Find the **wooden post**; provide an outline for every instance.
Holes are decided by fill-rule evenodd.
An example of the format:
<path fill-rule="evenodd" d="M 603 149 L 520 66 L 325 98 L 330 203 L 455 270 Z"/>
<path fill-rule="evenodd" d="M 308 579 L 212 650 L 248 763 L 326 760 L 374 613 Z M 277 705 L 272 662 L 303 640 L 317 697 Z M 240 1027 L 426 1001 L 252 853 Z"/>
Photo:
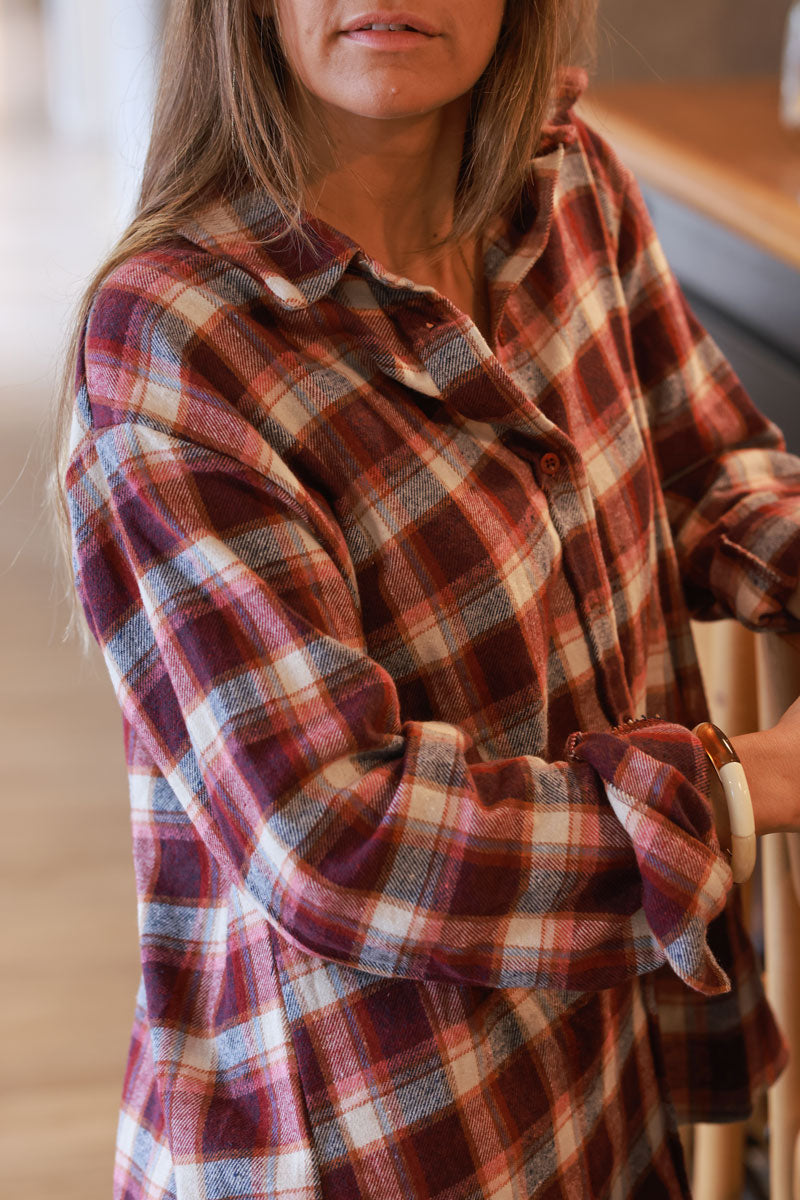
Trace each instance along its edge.
<path fill-rule="evenodd" d="M 695 624 L 694 632 L 712 719 L 731 736 L 758 728 L 758 713 L 755 680 L 755 658 L 754 635 L 734 621 Z M 745 1122 L 721 1125 L 698 1125 L 694 1127 L 692 1166 L 692 1189 L 695 1200 L 740 1200 L 744 1183 L 744 1152 L 746 1129 Z M 747 915 L 748 907 L 746 902 L 742 907 Z"/>
<path fill-rule="evenodd" d="M 800 904 L 800 835 L 788 836 L 788 847 L 790 867 L 795 894 L 798 904 Z"/>
<path fill-rule="evenodd" d="M 692 1193 L 695 1200 L 741 1200 L 744 1180 L 744 1150 L 746 1126 L 741 1122 L 728 1125 L 699 1124 L 694 1127 L 694 1154 L 692 1180 Z"/>
<path fill-rule="evenodd" d="M 787 834 L 774 834 L 761 840 L 764 883 L 764 910 L 766 981 L 767 993 L 780 1027 L 790 1047 L 790 1063 L 769 1094 L 770 1168 L 770 1200 L 793 1200 L 793 1195 L 800 1200 L 800 1193 L 794 1186 L 796 1143 L 800 1127 L 800 1009 L 797 1004 L 800 993 L 800 909 L 797 904 L 791 875 L 787 846 Z"/>
<path fill-rule="evenodd" d="M 800 1200 L 800 1164 L 798 1146 L 800 1131 L 800 941 L 800 905 L 795 885 L 800 864 L 799 834 L 775 834 L 761 839 L 764 888 L 764 920 L 767 993 L 790 1049 L 789 1065 L 769 1093 L 770 1164 L 770 1200 Z M 788 651 L 776 637 L 767 635 L 758 639 L 757 655 L 759 708 L 763 729 L 772 726 L 800 692 L 800 656 Z"/>

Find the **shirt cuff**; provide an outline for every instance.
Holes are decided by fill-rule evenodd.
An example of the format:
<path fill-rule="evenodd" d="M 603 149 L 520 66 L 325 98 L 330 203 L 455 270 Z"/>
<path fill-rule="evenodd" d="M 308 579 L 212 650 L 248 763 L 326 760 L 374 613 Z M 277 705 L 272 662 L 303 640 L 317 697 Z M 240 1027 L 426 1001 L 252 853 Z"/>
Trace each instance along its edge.
<path fill-rule="evenodd" d="M 634 848 L 642 882 L 642 908 L 650 935 L 676 975 L 690 987 L 708 996 L 729 991 L 731 983 L 708 946 L 707 929 L 712 920 L 723 910 L 733 881 L 730 868 L 719 844 L 709 798 L 709 764 L 701 744 L 687 728 L 657 719 L 643 719 L 606 732 L 574 734 L 567 745 L 568 756 L 589 763 L 602 778 L 609 803 Z"/>
<path fill-rule="evenodd" d="M 771 629 L 781 633 L 800 628 L 800 587 L 798 583 L 797 564 L 800 559 L 800 513 L 794 513 L 791 517 L 776 515 L 772 520 L 758 523 L 755 531 L 751 528 L 753 521 L 743 522 L 741 527 L 722 534 L 711 565 L 710 583 L 713 593 L 728 596 L 732 612 L 746 626 L 755 630 Z"/>

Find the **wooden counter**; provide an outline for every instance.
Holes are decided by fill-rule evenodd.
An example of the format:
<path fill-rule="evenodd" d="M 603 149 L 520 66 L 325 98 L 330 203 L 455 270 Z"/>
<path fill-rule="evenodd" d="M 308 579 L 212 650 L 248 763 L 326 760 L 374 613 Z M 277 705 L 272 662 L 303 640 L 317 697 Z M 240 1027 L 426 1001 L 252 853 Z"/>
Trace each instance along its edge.
<path fill-rule="evenodd" d="M 733 81 L 629 83 L 591 87 L 580 104 L 580 114 L 614 145 L 620 155 L 639 179 L 717 221 L 790 266 L 800 269 L 800 135 L 783 131 L 778 118 L 778 84 L 776 79 L 745 79 Z"/>

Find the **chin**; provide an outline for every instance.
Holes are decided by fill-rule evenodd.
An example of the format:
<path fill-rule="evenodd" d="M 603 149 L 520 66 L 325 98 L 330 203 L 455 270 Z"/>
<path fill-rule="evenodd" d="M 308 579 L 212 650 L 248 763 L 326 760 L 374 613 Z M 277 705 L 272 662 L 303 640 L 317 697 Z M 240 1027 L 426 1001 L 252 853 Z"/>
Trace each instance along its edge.
<path fill-rule="evenodd" d="M 444 107 L 450 102 L 450 98 L 426 98 L 421 96 L 419 90 L 406 86 L 387 86 L 373 92 L 367 96 L 351 99 L 340 107 L 354 115 L 381 120 L 412 118 L 422 116 Z"/>

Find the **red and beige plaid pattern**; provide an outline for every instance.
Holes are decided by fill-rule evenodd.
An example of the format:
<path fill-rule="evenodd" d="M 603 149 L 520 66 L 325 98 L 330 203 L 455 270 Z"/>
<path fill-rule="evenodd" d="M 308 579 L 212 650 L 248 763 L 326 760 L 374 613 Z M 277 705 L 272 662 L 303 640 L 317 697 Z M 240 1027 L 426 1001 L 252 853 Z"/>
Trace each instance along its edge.
<path fill-rule="evenodd" d="M 686 728 L 706 714 L 689 624 L 690 611 L 777 629 L 799 627 L 800 469 L 684 306 L 630 177 L 594 133 L 566 113 L 547 130 L 518 213 L 488 230 L 484 247 L 492 310 L 492 343 L 435 291 L 389 274 L 341 234 L 309 220 L 312 247 L 281 238 L 277 213 L 257 194 L 212 207 L 171 243 L 129 261 L 103 285 L 84 336 L 69 479 L 77 585 L 92 631 L 102 646 L 124 716 L 140 918 L 142 978 L 120 1116 L 114 1194 L 117 1200 L 424 1200 L 689 1196 L 675 1120 L 730 1118 L 747 1112 L 754 1090 L 773 1080 L 784 1059 L 709 814 L 705 754 Z"/>

